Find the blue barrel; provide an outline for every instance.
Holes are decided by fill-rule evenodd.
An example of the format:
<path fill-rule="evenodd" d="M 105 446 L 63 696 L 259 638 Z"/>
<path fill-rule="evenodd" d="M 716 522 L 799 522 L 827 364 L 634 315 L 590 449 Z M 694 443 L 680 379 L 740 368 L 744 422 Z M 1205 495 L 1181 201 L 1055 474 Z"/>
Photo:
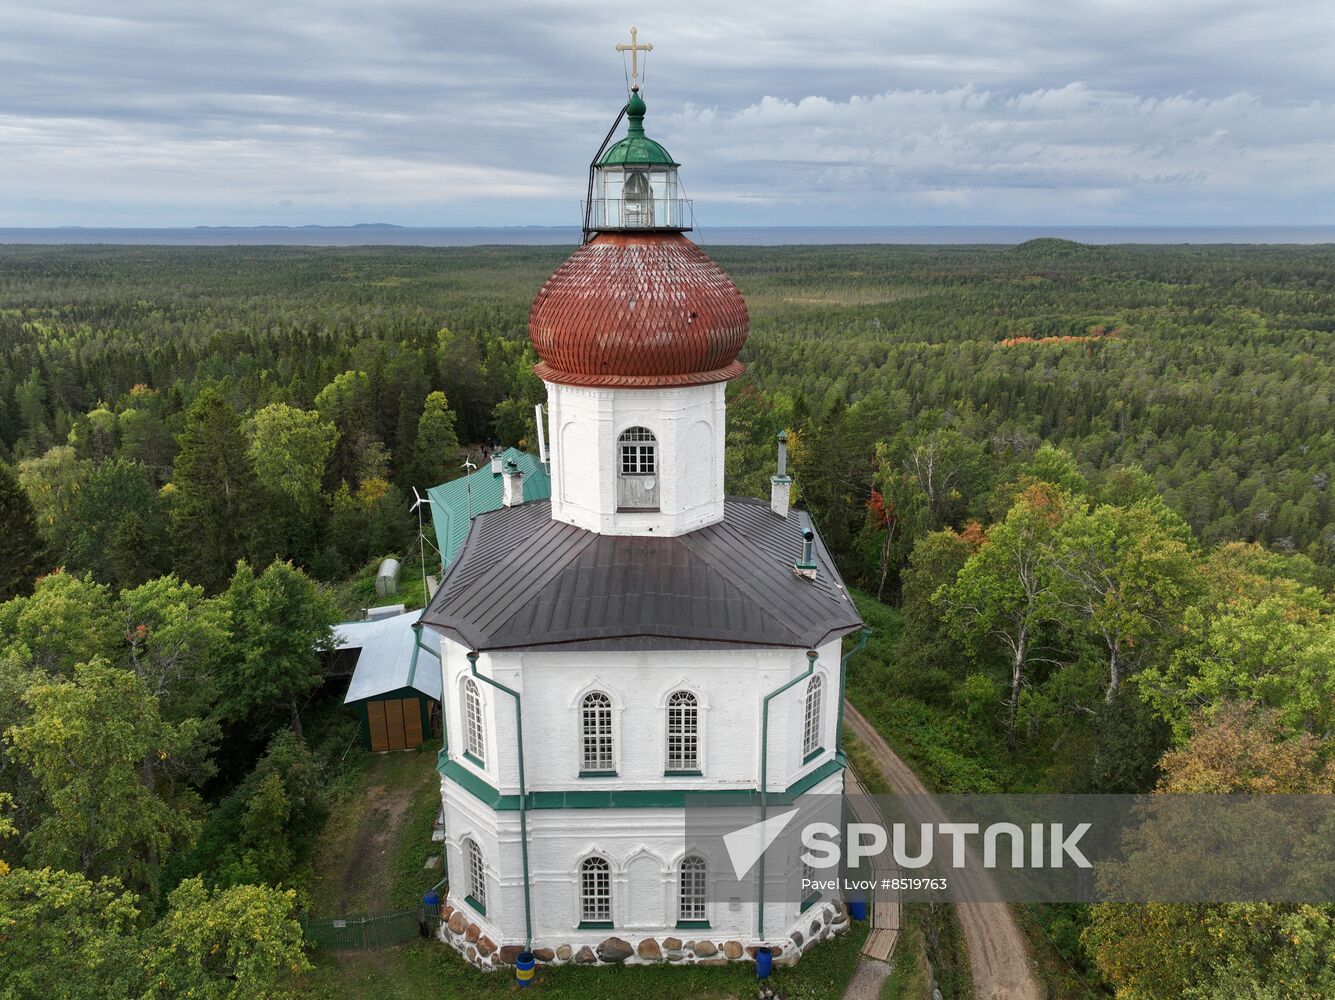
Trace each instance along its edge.
<path fill-rule="evenodd" d="M 430 890 L 423 895 L 423 905 L 430 911 L 438 911 L 440 906 L 440 896 L 438 892 L 434 890 Z"/>
<path fill-rule="evenodd" d="M 771 975 L 773 968 L 773 956 L 770 948 L 766 947 L 761 947 L 757 949 L 755 962 L 756 970 L 756 975 L 758 979 L 766 979 Z"/>
<path fill-rule="evenodd" d="M 515 972 L 516 981 L 520 987 L 529 987 L 533 980 L 536 961 L 534 954 L 528 951 L 523 951 L 516 957 Z"/>
<path fill-rule="evenodd" d="M 864 898 L 850 898 L 848 901 L 848 908 L 851 919 L 858 921 L 865 921 L 867 918 L 867 900 Z"/>

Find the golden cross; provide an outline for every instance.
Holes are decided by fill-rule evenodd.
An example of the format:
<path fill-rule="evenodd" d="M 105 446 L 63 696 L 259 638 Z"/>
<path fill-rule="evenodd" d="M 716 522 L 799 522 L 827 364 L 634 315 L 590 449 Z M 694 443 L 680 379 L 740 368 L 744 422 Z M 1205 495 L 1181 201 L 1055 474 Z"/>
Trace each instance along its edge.
<path fill-rule="evenodd" d="M 632 83 L 638 86 L 638 53 L 652 51 L 652 44 L 637 45 L 637 37 L 638 31 L 636 27 L 631 27 L 630 31 L 631 39 L 631 45 L 617 44 L 615 48 L 620 52 L 630 51 L 632 58 L 632 68 L 631 77 Z"/>

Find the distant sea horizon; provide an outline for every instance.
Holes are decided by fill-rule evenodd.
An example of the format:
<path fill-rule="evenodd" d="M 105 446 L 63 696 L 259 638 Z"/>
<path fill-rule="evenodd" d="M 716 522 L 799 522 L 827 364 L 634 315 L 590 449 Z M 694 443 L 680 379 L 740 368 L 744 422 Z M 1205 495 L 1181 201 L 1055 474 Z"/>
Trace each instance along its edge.
<path fill-rule="evenodd" d="M 1134 244 L 1288 244 L 1307 245 L 1335 243 L 1335 225 L 1303 226 L 876 226 L 700 227 L 690 237 L 703 245 L 1015 245 L 1034 238 L 1053 237 L 1093 245 Z M 580 242 L 579 227 L 516 226 L 512 227 L 406 227 L 388 224 L 366 223 L 346 226 L 205 226 L 170 228 L 56 227 L 36 228 L 0 227 L 0 244 L 64 245 L 75 244 L 202 246 L 254 245 L 326 247 L 381 246 L 457 247 L 470 246 L 570 246 Z"/>

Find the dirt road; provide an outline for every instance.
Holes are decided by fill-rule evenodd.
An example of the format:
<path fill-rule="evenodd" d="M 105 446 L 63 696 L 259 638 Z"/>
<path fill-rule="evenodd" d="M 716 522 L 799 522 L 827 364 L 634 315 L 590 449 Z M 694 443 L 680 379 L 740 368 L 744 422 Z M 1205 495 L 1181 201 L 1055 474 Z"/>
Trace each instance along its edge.
<path fill-rule="evenodd" d="M 1003 903 L 960 903 L 956 908 L 967 945 L 976 1000 L 1042 1000 L 1044 994 L 1029 967 L 1027 944 L 1007 905 Z M 853 734 L 869 748 L 894 793 L 910 795 L 929 795 L 928 791 L 909 767 L 898 757 L 872 725 L 849 704 L 845 710 L 845 719 Z"/>

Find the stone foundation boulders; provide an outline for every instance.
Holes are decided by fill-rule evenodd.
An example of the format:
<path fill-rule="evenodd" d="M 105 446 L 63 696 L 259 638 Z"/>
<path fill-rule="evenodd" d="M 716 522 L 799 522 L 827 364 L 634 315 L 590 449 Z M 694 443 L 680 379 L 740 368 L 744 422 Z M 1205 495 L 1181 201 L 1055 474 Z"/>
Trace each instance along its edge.
<path fill-rule="evenodd" d="M 761 945 L 734 939 L 697 939 L 685 941 L 677 937 L 626 939 L 612 935 L 595 944 L 547 943 L 532 949 L 534 957 L 541 965 L 647 964 L 661 962 L 718 966 L 737 961 L 754 961 Z M 446 904 L 442 906 L 439 937 L 477 968 L 488 970 L 514 965 L 524 946 L 519 944 L 498 945 L 486 931 L 485 925 L 469 920 L 466 912 Z M 850 926 L 846 906 L 838 902 L 819 904 L 803 914 L 796 927 L 790 925 L 785 936 L 767 945 L 777 967 L 785 968 L 794 965 L 803 953 L 818 942 L 841 933 Z"/>

